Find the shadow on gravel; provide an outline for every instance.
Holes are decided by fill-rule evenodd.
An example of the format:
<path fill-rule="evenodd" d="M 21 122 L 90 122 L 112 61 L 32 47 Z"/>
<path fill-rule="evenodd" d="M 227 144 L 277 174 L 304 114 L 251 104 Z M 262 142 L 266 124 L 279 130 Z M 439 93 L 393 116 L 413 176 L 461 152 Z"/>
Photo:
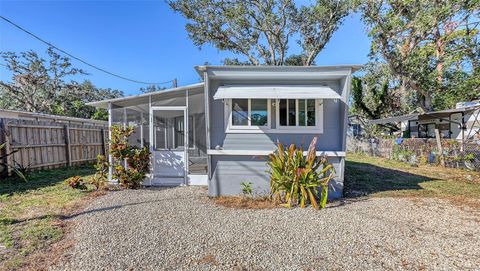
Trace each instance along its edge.
<path fill-rule="evenodd" d="M 141 201 L 122 204 L 114 205 L 107 207 L 92 209 L 83 211 L 69 215 L 45 215 L 34 217 L 30 217 L 27 219 L 15 220 L 9 222 L 12 224 L 22 223 L 28 220 L 36 220 L 48 218 L 55 218 L 63 220 L 67 220 L 72 219 L 76 217 L 93 213 L 110 211 L 127 207 L 154 203 L 167 202 L 182 199 L 178 197 L 173 197 L 171 198 L 167 198 L 152 200 Z M 150 189 L 144 189 L 147 190 L 165 190 L 170 188 L 156 188 Z M 184 198 L 187 199 L 189 198 Z"/>
<path fill-rule="evenodd" d="M 363 196 L 351 197 L 351 196 L 347 198 L 341 198 L 343 199 L 333 201 L 329 203 L 326 207 L 328 209 L 332 208 L 336 208 L 341 207 L 360 202 L 367 201 L 368 199 L 367 197 Z"/>
<path fill-rule="evenodd" d="M 377 166 L 367 163 L 363 163 L 350 161 L 346 161 L 344 191 L 344 196 L 348 198 L 365 196 L 373 193 L 396 190 L 419 190 L 423 188 L 418 184 L 420 183 L 430 181 L 434 179 L 425 176 L 413 174 L 397 170 Z"/>

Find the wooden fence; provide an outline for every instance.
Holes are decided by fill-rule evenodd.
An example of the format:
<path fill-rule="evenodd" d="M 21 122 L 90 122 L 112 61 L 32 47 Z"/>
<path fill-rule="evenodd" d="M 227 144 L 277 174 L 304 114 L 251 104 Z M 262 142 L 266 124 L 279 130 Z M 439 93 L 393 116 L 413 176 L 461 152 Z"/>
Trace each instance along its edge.
<path fill-rule="evenodd" d="M 108 127 L 96 124 L 94 125 L 83 125 L 75 124 L 26 120 L 0 119 L 0 142 L 6 142 L 6 148 L 0 151 L 0 155 L 7 153 L 14 152 L 13 155 L 6 157 L 4 162 L 31 170 L 54 168 L 94 162 L 99 154 L 105 155 L 107 151 Z M 2 169 L 10 174 L 11 169 Z"/>

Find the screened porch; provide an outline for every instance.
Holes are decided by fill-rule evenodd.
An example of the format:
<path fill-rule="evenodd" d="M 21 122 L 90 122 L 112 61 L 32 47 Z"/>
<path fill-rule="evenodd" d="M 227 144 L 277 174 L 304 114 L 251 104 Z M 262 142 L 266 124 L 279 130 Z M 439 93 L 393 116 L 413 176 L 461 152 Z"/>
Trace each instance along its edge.
<path fill-rule="evenodd" d="M 104 101 L 109 111 L 109 126 L 116 125 L 130 126 L 134 127 L 134 132 L 129 139 L 130 144 L 140 147 L 148 147 L 152 153 L 152 159 L 151 164 L 152 170 L 150 175 L 144 183 L 146 185 L 169 185 L 206 184 L 207 168 L 206 141 L 205 111 L 203 83 L 190 86 L 172 89 L 129 97 Z"/>

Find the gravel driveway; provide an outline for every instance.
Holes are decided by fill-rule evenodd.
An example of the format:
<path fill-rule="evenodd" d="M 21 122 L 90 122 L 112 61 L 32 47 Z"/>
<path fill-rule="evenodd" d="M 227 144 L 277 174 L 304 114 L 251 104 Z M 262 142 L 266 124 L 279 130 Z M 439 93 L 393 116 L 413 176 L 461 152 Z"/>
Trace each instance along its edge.
<path fill-rule="evenodd" d="M 480 269 L 480 214 L 470 210 L 465 211 L 438 200 L 413 200 L 390 198 L 375 198 L 348 202 L 319 211 L 311 209 L 283 209 L 243 210 L 220 207 L 209 202 L 204 187 L 182 187 L 162 190 L 128 190 L 109 193 L 93 202 L 85 212 L 73 218 L 76 225 L 73 236 L 77 244 L 66 254 L 66 261 L 56 266 L 58 270 L 277 270 L 371 270 L 400 269 L 455 270 Z"/>

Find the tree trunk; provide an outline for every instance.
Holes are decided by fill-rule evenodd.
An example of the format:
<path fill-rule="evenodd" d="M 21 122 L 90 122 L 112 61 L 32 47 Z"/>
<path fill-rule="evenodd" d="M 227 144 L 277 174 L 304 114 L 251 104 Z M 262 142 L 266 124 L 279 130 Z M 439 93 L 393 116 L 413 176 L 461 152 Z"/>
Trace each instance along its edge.
<path fill-rule="evenodd" d="M 429 112 L 433 110 L 432 99 L 432 98 L 430 94 L 431 93 L 427 93 L 423 95 L 424 99 L 423 104 L 423 109 L 427 112 Z"/>

